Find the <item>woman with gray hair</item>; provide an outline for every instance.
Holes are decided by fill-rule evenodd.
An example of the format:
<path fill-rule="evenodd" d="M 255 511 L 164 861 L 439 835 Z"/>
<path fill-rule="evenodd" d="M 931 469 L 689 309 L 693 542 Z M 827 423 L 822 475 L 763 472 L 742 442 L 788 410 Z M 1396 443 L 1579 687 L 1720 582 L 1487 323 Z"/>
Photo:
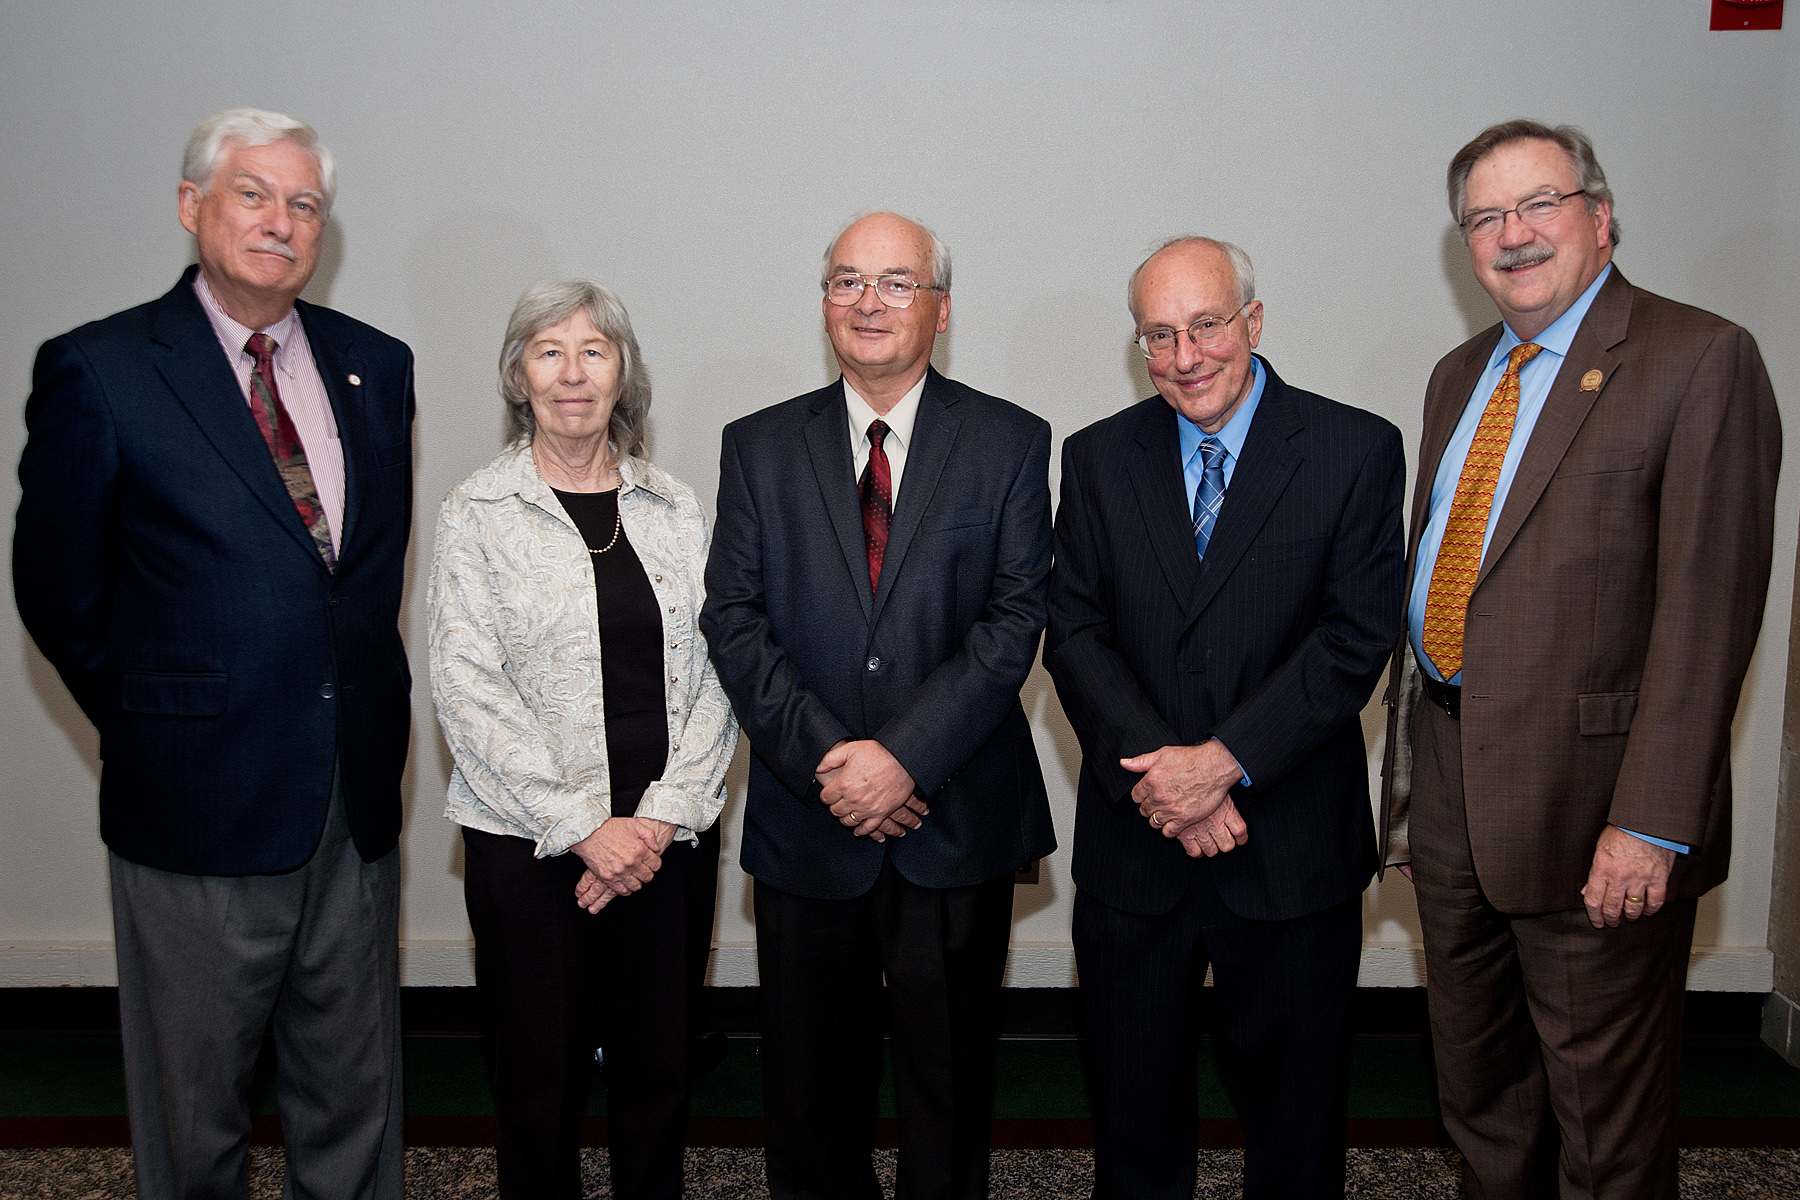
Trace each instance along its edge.
<path fill-rule="evenodd" d="M 446 816 L 463 827 L 466 903 L 475 940 L 477 986 L 497 1116 L 499 1186 L 502 1197 L 580 1196 L 579 1146 L 595 1044 L 605 1039 L 613 1194 L 622 1198 L 680 1196 L 690 1068 L 690 1012 L 710 940 L 723 781 L 738 731 L 697 627 L 709 535 L 695 493 L 642 457 L 650 388 L 628 315 L 614 294 L 593 282 L 539 284 L 522 295 L 508 324 L 500 361 L 500 387 L 515 438 L 505 451 L 450 492 L 439 514 L 428 603 L 432 694 L 453 761 Z"/>

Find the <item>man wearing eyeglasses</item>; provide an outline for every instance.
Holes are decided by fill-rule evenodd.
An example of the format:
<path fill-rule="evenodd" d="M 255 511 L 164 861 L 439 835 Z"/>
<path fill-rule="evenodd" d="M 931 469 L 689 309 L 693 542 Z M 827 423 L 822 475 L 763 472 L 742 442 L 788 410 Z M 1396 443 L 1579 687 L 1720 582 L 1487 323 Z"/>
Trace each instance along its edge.
<path fill-rule="evenodd" d="M 1725 878 L 1730 848 L 1730 725 L 1758 631 L 1769 569 L 1781 430 L 1769 379 L 1750 334 L 1720 318 L 1632 287 L 1611 261 L 1620 235 L 1611 192 L 1588 139 L 1572 127 L 1516 120 L 1488 128 L 1455 155 L 1448 171 L 1449 200 L 1477 277 L 1503 318 L 1440 360 L 1428 387 L 1412 517 L 1407 630 L 1392 667 L 1384 796 L 1385 863 L 1402 866 L 1417 888 L 1444 1122 L 1462 1151 L 1468 1193 L 1487 1197 L 1675 1197 L 1678 1063 L 1683 994 L 1697 898 Z"/>
<path fill-rule="evenodd" d="M 1255 350 L 1265 323 L 1249 257 L 1234 244 L 1185 236 L 1164 244 L 1134 272 L 1127 294 L 1155 395 L 1066 439 L 1044 660 L 1082 747 L 1073 870 L 1077 891 L 1072 931 L 1080 979 L 1084 1060 L 1093 1110 L 1098 1200 L 1192 1200 L 1196 1181 L 1197 1071 L 1207 969 L 1211 967 L 1216 1058 L 1245 1131 L 1245 1196 L 1298 1200 L 1343 1195 L 1350 1007 L 1359 965 L 1362 893 L 1377 866 L 1360 718 L 1397 634 L 1401 592 L 1403 453 L 1399 431 L 1378 417 L 1288 385 Z"/>
<path fill-rule="evenodd" d="M 724 430 L 718 505 L 701 626 L 753 751 L 741 861 L 754 880 L 763 1034 L 762 1057 L 769 1193 L 783 1200 L 879 1200 L 871 1156 L 884 1032 L 890 1023 L 899 1130 L 899 1197 L 985 1198 L 998 1000 L 1009 936 L 1014 870 L 1055 848 L 1045 790 L 1019 694 L 1041 635 L 1049 559 L 1048 424 L 1023 410 L 936 373 L 929 356 L 951 313 L 949 253 L 928 229 L 889 212 L 852 221 L 824 256 L 822 317 L 843 375 L 825 387 L 735 421 Z"/>

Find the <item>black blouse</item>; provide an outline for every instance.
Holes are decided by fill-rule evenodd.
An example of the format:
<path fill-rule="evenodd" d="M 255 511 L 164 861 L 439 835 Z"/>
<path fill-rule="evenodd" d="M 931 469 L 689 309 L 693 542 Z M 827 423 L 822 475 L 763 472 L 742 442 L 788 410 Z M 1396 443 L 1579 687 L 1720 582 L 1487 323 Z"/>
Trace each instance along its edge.
<path fill-rule="evenodd" d="M 619 489 L 593 493 L 554 492 L 588 545 L 597 593 L 605 728 L 613 815 L 632 815 L 647 785 L 662 776 L 668 754 L 662 623 L 657 600 L 641 562 L 619 522 Z"/>

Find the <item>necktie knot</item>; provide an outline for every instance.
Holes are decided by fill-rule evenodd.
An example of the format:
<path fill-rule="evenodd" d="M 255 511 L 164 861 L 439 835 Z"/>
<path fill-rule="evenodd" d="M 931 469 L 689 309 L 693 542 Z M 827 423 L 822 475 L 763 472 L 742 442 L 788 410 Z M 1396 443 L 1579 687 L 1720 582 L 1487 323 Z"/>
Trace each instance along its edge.
<path fill-rule="evenodd" d="M 1518 345 L 1510 352 L 1507 369 L 1509 373 L 1517 374 L 1525 364 L 1529 362 L 1541 352 L 1543 347 L 1534 343 L 1526 342 Z"/>
<path fill-rule="evenodd" d="M 881 449 L 886 435 L 890 431 L 888 426 L 879 418 L 872 421 L 868 429 L 868 435 L 873 449 Z"/>
<path fill-rule="evenodd" d="M 1226 451 L 1222 443 L 1214 437 L 1207 437 L 1202 440 L 1199 447 L 1204 469 L 1222 468 L 1223 461 Z"/>
<path fill-rule="evenodd" d="M 265 363 L 272 363 L 272 359 L 277 347 L 276 341 L 266 333 L 258 332 L 252 334 L 247 340 L 245 348 L 257 361 L 259 366 Z"/>

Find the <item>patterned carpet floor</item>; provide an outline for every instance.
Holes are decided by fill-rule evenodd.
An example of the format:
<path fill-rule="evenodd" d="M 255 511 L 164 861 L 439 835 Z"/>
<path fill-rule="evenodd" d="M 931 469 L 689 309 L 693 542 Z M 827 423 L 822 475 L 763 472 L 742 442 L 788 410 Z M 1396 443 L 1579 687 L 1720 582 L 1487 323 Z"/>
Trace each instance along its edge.
<path fill-rule="evenodd" d="M 105 1148 L 0 1150 L 0 1200 L 130 1200 L 134 1195 L 128 1150 Z M 1800 1149 L 1698 1149 L 1681 1151 L 1681 1200 L 1792 1200 L 1800 1195 Z M 1456 1157 L 1453 1151 L 1434 1149 L 1352 1149 L 1348 1195 L 1379 1200 L 1456 1200 Z M 1084 1200 L 1091 1181 L 1092 1155 L 1085 1150 L 1009 1150 L 994 1152 L 992 1200 Z M 487 1200 L 494 1196 L 492 1149 L 421 1146 L 407 1151 L 408 1196 L 428 1200 Z M 691 1149 L 688 1158 L 688 1195 L 695 1200 L 755 1200 L 763 1195 L 761 1153 L 755 1149 Z M 1220 1150 L 1201 1152 L 1198 1200 L 1236 1197 L 1240 1152 Z M 251 1200 L 277 1200 L 281 1193 L 282 1157 L 279 1148 L 252 1149 Z M 589 1149 L 584 1156 L 585 1193 L 594 1200 L 610 1199 L 605 1150 Z M 878 1151 L 877 1160 L 884 1184 L 892 1192 L 893 1152 Z"/>

